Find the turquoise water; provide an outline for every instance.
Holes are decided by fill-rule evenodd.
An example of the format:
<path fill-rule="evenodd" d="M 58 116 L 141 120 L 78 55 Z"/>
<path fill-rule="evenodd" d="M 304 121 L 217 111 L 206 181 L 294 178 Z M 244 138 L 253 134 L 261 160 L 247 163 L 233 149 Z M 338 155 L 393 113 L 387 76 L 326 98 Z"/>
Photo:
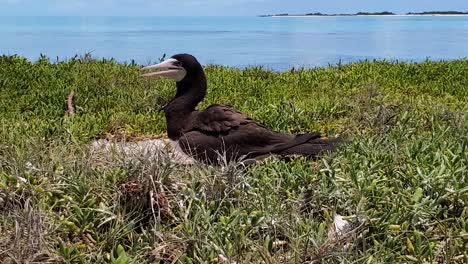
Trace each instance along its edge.
<path fill-rule="evenodd" d="M 291 67 L 312 67 L 370 59 L 381 59 L 415 61 L 420 61 L 428 58 L 434 60 L 447 60 L 468 57 L 468 16 L 441 17 L 437 16 L 419 17 L 316 17 L 294 18 L 226 17 L 163 17 L 141 18 L 115 17 L 0 17 L 0 54 L 18 54 L 35 61 L 41 53 L 53 59 L 65 59 L 90 52 L 95 57 L 115 58 L 119 61 L 129 61 L 133 59 L 139 63 L 145 64 L 156 60 L 164 54 L 170 55 L 183 52 L 193 54 L 204 64 L 212 63 L 240 67 L 259 65 L 278 70 L 287 69 Z"/>

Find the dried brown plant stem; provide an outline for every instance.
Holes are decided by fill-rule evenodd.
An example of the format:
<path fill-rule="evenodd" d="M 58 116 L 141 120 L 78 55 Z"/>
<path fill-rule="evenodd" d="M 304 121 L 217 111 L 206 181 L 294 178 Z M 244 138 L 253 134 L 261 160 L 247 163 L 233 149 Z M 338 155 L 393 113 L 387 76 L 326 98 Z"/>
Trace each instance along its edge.
<path fill-rule="evenodd" d="M 74 101 L 75 93 L 74 91 L 71 91 L 68 96 L 67 99 L 67 114 L 70 116 L 74 116 L 75 114 L 73 102 Z"/>

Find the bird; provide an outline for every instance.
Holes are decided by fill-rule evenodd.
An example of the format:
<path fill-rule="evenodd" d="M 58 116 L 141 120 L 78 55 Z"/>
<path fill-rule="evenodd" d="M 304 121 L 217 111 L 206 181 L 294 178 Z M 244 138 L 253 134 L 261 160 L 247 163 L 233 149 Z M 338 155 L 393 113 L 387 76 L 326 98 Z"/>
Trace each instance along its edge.
<path fill-rule="evenodd" d="M 305 156 L 310 159 L 315 159 L 325 152 L 333 150 L 337 144 L 338 140 L 323 138 L 319 132 L 300 134 L 291 134 L 274 131 L 263 124 L 238 111 L 230 105 L 214 104 L 203 110 L 197 110 L 198 104 L 203 101 L 207 93 L 207 80 L 203 67 L 193 55 L 187 54 L 177 54 L 159 63 L 141 68 L 142 71 L 150 71 L 139 76 L 142 77 L 165 77 L 176 81 L 176 92 L 174 97 L 163 109 L 166 120 L 168 138 L 175 143 L 176 147 L 192 158 L 206 164 L 218 164 L 228 161 L 256 161 L 272 155 L 278 155 L 282 157 L 289 157 L 295 155 Z"/>

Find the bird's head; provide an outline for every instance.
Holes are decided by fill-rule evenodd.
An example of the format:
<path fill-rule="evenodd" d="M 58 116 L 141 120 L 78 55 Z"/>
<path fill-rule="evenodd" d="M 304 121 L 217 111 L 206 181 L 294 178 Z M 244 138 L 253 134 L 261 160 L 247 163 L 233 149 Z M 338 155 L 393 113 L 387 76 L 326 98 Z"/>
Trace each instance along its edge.
<path fill-rule="evenodd" d="M 193 55 L 187 54 L 177 54 L 166 60 L 160 63 L 144 67 L 140 70 L 159 70 L 152 72 L 146 73 L 141 75 L 141 77 L 165 77 L 176 81 L 177 82 L 194 80 L 193 79 L 200 76 L 204 76 L 203 69 L 201 65 Z"/>

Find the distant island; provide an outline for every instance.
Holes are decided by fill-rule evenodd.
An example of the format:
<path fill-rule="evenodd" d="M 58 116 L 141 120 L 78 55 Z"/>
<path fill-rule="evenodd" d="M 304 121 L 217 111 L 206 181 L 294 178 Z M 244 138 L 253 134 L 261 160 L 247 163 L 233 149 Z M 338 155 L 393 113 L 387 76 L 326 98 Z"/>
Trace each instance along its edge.
<path fill-rule="evenodd" d="M 411 12 L 404 14 L 397 14 L 392 12 L 386 11 L 381 12 L 360 12 L 352 14 L 326 14 L 318 12 L 313 13 L 299 14 L 293 14 L 283 13 L 270 15 L 261 15 L 258 17 L 285 17 L 292 16 L 290 17 L 303 16 L 323 16 L 327 17 L 332 16 L 416 16 L 423 16 L 428 15 L 426 16 L 441 15 L 468 15 L 468 12 L 456 11 L 435 11 L 415 12 Z"/>
<path fill-rule="evenodd" d="M 410 12 L 406 14 L 408 15 L 468 15 L 468 12 L 454 11 L 428 11 L 430 12 L 424 12 L 416 13 Z"/>

